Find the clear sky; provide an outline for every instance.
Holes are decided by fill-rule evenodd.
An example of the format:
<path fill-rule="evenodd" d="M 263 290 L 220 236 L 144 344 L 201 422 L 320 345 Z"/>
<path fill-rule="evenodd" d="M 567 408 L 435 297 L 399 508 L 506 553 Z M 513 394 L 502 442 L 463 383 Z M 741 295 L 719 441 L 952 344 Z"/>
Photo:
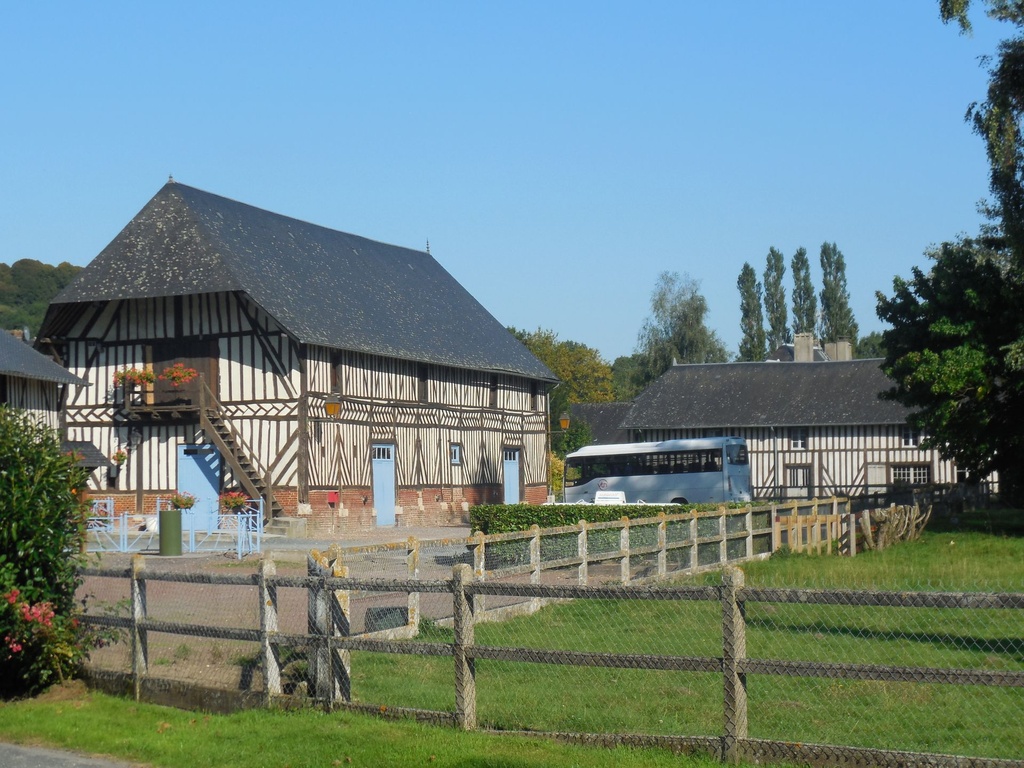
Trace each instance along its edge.
<path fill-rule="evenodd" d="M 0 259 L 88 264 L 172 174 L 177 181 L 296 218 L 421 250 L 429 239 L 432 255 L 505 325 L 548 329 L 598 349 L 608 361 L 632 352 L 659 272 L 678 271 L 698 280 L 710 306 L 709 321 L 735 355 L 740 337 L 737 275 L 746 260 L 761 274 L 770 245 L 789 258 L 799 245 L 808 248 L 816 285 L 820 243 L 834 240 L 844 254 L 853 308 L 863 333 L 879 329 L 873 294 L 920 264 L 928 246 L 978 229 L 977 202 L 988 194 L 984 146 L 962 119 L 970 102 L 984 99 L 986 77 L 977 60 L 1012 30 L 975 14 L 973 38 L 939 22 L 937 0 L 816 0 L 481 2 L 76 2 L 0 3 Z"/>

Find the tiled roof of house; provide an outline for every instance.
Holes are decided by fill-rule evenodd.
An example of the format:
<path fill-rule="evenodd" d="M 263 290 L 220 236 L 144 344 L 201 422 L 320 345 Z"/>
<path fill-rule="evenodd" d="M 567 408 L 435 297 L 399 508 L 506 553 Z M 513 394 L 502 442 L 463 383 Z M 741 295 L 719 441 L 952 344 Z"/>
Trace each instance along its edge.
<path fill-rule="evenodd" d="M 63 384 L 85 384 L 82 380 L 40 353 L 24 342 L 5 331 L 0 331 L 0 374 Z"/>
<path fill-rule="evenodd" d="M 608 444 L 629 442 L 629 430 L 621 428 L 621 424 L 632 404 L 628 402 L 613 402 L 611 403 L 579 403 L 571 405 L 570 414 L 573 422 L 581 421 L 587 424 L 590 430 L 592 441 L 599 444 Z"/>
<path fill-rule="evenodd" d="M 881 370 L 878 358 L 839 362 L 797 363 L 741 363 L 678 365 L 671 368 L 637 397 L 622 423 L 622 427 L 634 429 L 668 429 L 794 425 L 807 426 L 905 424 L 909 411 L 899 403 L 880 399 L 878 395 L 893 385 Z"/>
<path fill-rule="evenodd" d="M 167 183 L 96 258 L 53 300 L 42 334 L 48 334 L 63 305 L 83 302 L 236 291 L 244 292 L 300 342 L 469 369 L 510 373 L 553 382 L 557 378 L 495 319 L 428 253 L 373 241 L 256 208 L 172 181 Z"/>

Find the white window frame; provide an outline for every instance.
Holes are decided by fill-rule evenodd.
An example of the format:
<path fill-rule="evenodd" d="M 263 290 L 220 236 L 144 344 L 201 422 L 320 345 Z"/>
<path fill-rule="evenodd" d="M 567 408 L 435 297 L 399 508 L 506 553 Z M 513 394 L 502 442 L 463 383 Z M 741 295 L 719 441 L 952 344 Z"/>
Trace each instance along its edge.
<path fill-rule="evenodd" d="M 807 427 L 789 427 L 790 448 L 794 450 L 806 450 L 808 447 L 809 435 L 809 431 Z"/>

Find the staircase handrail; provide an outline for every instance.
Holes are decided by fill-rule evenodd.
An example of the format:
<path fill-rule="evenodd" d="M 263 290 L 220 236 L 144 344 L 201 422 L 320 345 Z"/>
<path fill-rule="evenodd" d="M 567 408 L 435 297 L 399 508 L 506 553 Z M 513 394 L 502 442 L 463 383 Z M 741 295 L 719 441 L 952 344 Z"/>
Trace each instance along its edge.
<path fill-rule="evenodd" d="M 241 485 L 254 497 L 265 498 L 267 514 L 272 516 L 274 503 L 269 471 L 264 468 L 249 445 L 227 420 L 223 419 L 221 405 L 202 374 L 200 374 L 200 412 L 201 426 L 225 456 L 235 473 Z M 262 493 L 238 461 L 238 451 L 252 463 L 254 472 L 266 484 L 266 492 Z M 224 442 L 208 417 L 211 410 L 219 417 L 232 438 L 233 447 Z"/>

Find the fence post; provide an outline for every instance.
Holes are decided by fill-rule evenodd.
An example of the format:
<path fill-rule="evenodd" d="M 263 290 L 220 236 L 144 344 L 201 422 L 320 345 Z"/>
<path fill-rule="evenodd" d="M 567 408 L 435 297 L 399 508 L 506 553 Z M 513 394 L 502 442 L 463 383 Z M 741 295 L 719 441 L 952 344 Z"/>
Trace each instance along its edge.
<path fill-rule="evenodd" d="M 773 501 L 771 505 L 772 546 L 771 550 L 773 554 L 781 548 L 781 534 L 777 504 Z"/>
<path fill-rule="evenodd" d="M 724 762 L 737 764 L 739 760 L 739 742 L 748 738 L 748 730 L 746 677 L 739 667 L 746 657 L 745 624 L 745 607 L 738 594 L 744 585 L 744 574 L 740 569 L 730 567 L 723 571 L 722 605 L 723 617 L 724 725 L 722 750 Z"/>
<path fill-rule="evenodd" d="M 717 507 L 718 519 L 719 555 L 718 562 L 724 566 L 728 563 L 727 538 L 727 525 L 728 511 L 722 504 Z"/>
<path fill-rule="evenodd" d="M 856 556 L 857 552 L 856 534 L 857 524 L 857 513 L 848 507 L 849 511 L 846 514 L 848 530 L 848 553 L 850 557 Z"/>
<path fill-rule="evenodd" d="M 689 569 L 691 573 L 695 573 L 699 565 L 699 555 L 698 538 L 699 528 L 696 510 L 691 510 L 690 515 L 691 515 L 689 523 L 690 531 L 690 540 L 691 544 L 690 551 L 690 565 Z"/>
<path fill-rule="evenodd" d="M 620 551 L 623 553 L 620 561 L 620 579 L 623 585 L 630 584 L 630 547 L 629 524 L 630 522 L 628 517 L 621 517 L 622 528 L 620 530 Z"/>
<path fill-rule="evenodd" d="M 745 517 L 746 543 L 746 556 L 748 559 L 752 559 L 754 555 L 753 532 L 753 519 L 752 504 L 747 505 Z"/>
<path fill-rule="evenodd" d="M 657 560 L 657 574 L 660 581 L 667 576 L 667 521 L 665 512 L 660 512 L 659 516 L 657 540 L 658 549 Z"/>
<path fill-rule="evenodd" d="M 328 590 L 326 583 L 327 578 L 345 578 L 349 571 L 335 560 L 328 561 L 325 556 L 319 554 L 319 560 L 307 554 L 307 572 L 310 577 L 317 577 L 308 587 L 308 632 L 311 636 L 309 665 L 316 698 L 324 703 L 326 709 L 331 710 L 339 697 L 345 701 L 351 700 L 351 678 L 350 652 L 346 650 L 331 650 L 330 641 L 333 636 L 347 637 L 350 633 L 350 599 L 348 590 Z"/>
<path fill-rule="evenodd" d="M 265 682 L 264 699 L 264 706 L 269 706 L 272 697 L 281 694 L 280 661 L 280 652 L 276 643 L 271 642 L 271 636 L 277 633 L 279 629 L 278 615 L 277 588 L 272 579 L 276 574 L 276 564 L 270 556 L 261 560 L 258 575 L 258 588 L 260 603 L 259 609 L 263 673 Z"/>
<path fill-rule="evenodd" d="M 131 640 L 133 695 L 136 701 L 140 700 L 142 679 L 148 672 L 148 637 L 147 630 L 139 625 L 147 618 L 146 584 L 145 577 L 145 561 L 143 555 L 137 554 L 132 557 L 130 570 L 131 586 L 132 634 Z"/>
<path fill-rule="evenodd" d="M 482 531 L 478 531 L 473 545 L 474 549 L 474 557 L 473 576 L 476 581 L 484 581 L 486 577 L 486 536 Z M 485 601 L 484 596 L 479 596 L 475 605 L 476 610 L 482 614 L 485 610 Z"/>
<path fill-rule="evenodd" d="M 419 580 L 420 542 L 414 537 L 409 537 L 407 544 L 407 558 L 408 576 L 410 580 Z M 410 592 L 408 596 L 408 611 L 407 624 L 411 627 L 414 634 L 418 634 L 420 618 L 420 592 Z"/>
<path fill-rule="evenodd" d="M 586 520 L 581 520 L 578 522 L 580 531 L 578 535 L 578 555 L 581 560 L 578 570 L 578 584 L 584 586 L 588 585 L 588 535 L 587 531 L 588 525 Z"/>
<path fill-rule="evenodd" d="M 454 567 L 452 583 L 453 587 L 454 609 L 453 625 L 454 631 L 453 653 L 455 668 L 456 721 L 458 726 L 465 730 L 474 730 L 476 726 L 476 706 L 475 661 L 467 652 L 475 643 L 475 625 L 474 597 L 466 592 L 466 584 L 472 581 L 473 575 L 468 565 L 459 564 Z"/>

